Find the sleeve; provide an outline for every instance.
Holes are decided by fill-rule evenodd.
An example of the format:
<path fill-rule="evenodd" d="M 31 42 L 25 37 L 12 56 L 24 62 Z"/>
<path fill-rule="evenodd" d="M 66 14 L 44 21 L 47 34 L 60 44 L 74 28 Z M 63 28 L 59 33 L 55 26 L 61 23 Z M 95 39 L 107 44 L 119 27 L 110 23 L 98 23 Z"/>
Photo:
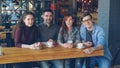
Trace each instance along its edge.
<path fill-rule="evenodd" d="M 79 29 L 80 33 L 80 35 L 79 33 L 80 37 L 81 41 L 86 41 L 86 29 L 84 25 L 82 23 Z"/>
<path fill-rule="evenodd" d="M 21 39 L 22 35 L 21 37 L 22 33 L 22 32 L 21 28 L 17 27 L 15 31 L 14 41 L 15 43 L 16 48 L 17 47 L 21 47 L 22 43 Z"/>
<path fill-rule="evenodd" d="M 97 39 L 98 39 L 97 44 L 97 45 L 101 45 L 104 46 L 105 39 L 105 35 L 103 29 L 101 27 L 98 32 Z"/>
<path fill-rule="evenodd" d="M 80 35 L 79 27 L 76 27 L 76 36 L 75 34 L 76 38 L 75 44 L 76 43 L 81 42 Z"/>
<path fill-rule="evenodd" d="M 60 28 L 58 36 L 58 38 L 57 42 L 60 43 L 58 42 L 62 43 L 62 28 Z"/>
<path fill-rule="evenodd" d="M 60 28 L 58 25 L 54 25 L 56 26 L 56 31 L 54 39 L 56 43 L 57 41 Z"/>
<path fill-rule="evenodd" d="M 36 32 L 35 39 L 36 41 L 34 42 L 39 42 L 40 40 L 40 35 L 39 28 L 37 26 L 35 32 L 36 30 L 35 34 Z"/>
<path fill-rule="evenodd" d="M 41 41 L 40 33 L 38 29 L 38 35 L 37 40 L 38 42 Z"/>

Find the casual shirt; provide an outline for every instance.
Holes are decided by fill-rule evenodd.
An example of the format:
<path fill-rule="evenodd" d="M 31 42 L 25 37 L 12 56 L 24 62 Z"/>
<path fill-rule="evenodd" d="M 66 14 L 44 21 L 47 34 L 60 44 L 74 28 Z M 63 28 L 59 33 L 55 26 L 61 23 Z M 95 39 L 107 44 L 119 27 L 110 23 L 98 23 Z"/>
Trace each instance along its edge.
<path fill-rule="evenodd" d="M 62 28 L 60 29 L 58 37 L 58 42 L 65 43 L 70 40 L 74 42 L 73 43 L 81 42 L 80 41 L 80 37 L 78 27 L 72 27 L 72 30 L 68 31 L 69 32 L 64 32 L 63 37 L 62 34 Z"/>
<path fill-rule="evenodd" d="M 16 27 L 15 34 L 14 38 L 15 46 L 20 47 L 21 47 L 21 44 L 32 44 L 38 41 L 38 35 L 39 37 L 38 28 L 35 26 L 30 27 L 22 26 L 20 27 Z"/>
<path fill-rule="evenodd" d="M 50 26 L 46 26 L 48 25 L 44 22 L 39 25 L 40 39 L 41 42 L 45 42 L 49 40 L 50 39 L 54 40 L 55 42 L 57 40 L 59 29 L 60 27 L 58 25 L 50 23 L 52 24 Z"/>
<path fill-rule="evenodd" d="M 110 58 L 112 58 L 107 45 L 105 43 L 105 37 L 103 29 L 101 27 L 94 24 L 94 27 L 92 33 L 92 39 L 94 46 L 98 46 L 99 45 L 103 46 L 104 50 L 104 56 L 110 60 L 112 59 Z M 81 38 L 83 41 L 87 41 L 86 38 L 86 29 L 84 25 L 82 23 L 80 30 L 80 34 Z"/>
<path fill-rule="evenodd" d="M 88 31 L 86 28 L 86 43 L 88 41 L 93 43 L 92 38 L 92 31 Z M 94 46 L 93 44 L 92 46 Z"/>

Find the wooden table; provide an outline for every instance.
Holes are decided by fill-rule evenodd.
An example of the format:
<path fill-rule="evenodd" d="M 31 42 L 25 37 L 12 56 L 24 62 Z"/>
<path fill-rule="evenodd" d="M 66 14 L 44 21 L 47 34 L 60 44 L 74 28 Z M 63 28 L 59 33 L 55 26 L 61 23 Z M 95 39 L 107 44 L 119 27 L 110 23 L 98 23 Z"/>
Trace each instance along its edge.
<path fill-rule="evenodd" d="M 3 48 L 4 55 L 2 56 L 0 56 L 0 64 L 16 63 L 23 62 L 39 61 L 50 60 L 62 59 L 73 58 L 89 57 L 94 56 L 102 56 L 104 55 L 104 51 L 102 50 L 96 51 L 92 54 L 86 54 L 81 50 L 83 49 L 72 48 L 68 49 L 70 48 L 63 48 L 59 46 L 56 47 L 52 48 L 45 48 L 41 50 L 35 50 L 23 48 L 9 47 L 10 48 L 5 47 L 7 48 Z"/>

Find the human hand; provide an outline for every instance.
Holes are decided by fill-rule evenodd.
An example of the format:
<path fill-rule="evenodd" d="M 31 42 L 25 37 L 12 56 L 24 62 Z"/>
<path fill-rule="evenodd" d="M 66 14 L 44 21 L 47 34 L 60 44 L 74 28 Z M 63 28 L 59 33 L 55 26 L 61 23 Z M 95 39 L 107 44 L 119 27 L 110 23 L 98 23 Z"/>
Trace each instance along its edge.
<path fill-rule="evenodd" d="M 46 46 L 50 48 L 54 47 L 53 42 L 49 41 L 47 43 L 46 41 Z"/>
<path fill-rule="evenodd" d="M 87 54 L 90 54 L 94 52 L 96 50 L 92 47 L 90 48 L 84 49 L 83 52 Z"/>
<path fill-rule="evenodd" d="M 42 49 L 42 46 L 40 42 L 37 42 L 35 43 L 31 45 L 30 44 L 30 49 L 36 49 L 37 50 Z"/>
<path fill-rule="evenodd" d="M 40 42 L 36 42 L 34 45 L 35 49 L 40 50 L 38 49 L 42 49 L 42 46 Z"/>
<path fill-rule="evenodd" d="M 67 48 L 72 48 L 73 46 L 73 44 L 69 43 L 64 43 L 62 46 L 62 47 Z"/>
<path fill-rule="evenodd" d="M 32 44 L 28 47 L 31 49 L 35 49 L 34 44 Z"/>
<path fill-rule="evenodd" d="M 91 47 L 93 45 L 92 42 L 88 41 L 89 42 L 83 42 L 83 44 L 87 47 Z"/>
<path fill-rule="evenodd" d="M 48 42 L 52 42 L 53 45 L 57 44 L 56 43 L 54 40 L 50 39 L 49 38 Z"/>
<path fill-rule="evenodd" d="M 68 43 L 67 45 L 69 46 L 66 48 L 73 48 L 73 43 Z"/>

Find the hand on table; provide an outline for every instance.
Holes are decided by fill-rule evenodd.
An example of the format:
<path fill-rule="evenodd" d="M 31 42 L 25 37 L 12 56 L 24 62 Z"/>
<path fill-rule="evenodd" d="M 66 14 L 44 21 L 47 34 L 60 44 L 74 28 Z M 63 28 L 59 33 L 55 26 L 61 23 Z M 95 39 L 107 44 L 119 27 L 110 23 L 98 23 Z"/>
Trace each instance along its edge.
<path fill-rule="evenodd" d="M 83 42 L 83 44 L 87 47 L 91 47 L 93 45 L 92 42 L 88 41 L 89 42 Z"/>
<path fill-rule="evenodd" d="M 89 54 L 93 53 L 95 50 L 93 47 L 89 47 L 91 48 L 87 48 L 83 50 L 84 53 Z"/>
<path fill-rule="evenodd" d="M 67 48 L 72 48 L 73 46 L 73 44 L 71 43 L 64 43 L 62 46 L 62 47 Z"/>
<path fill-rule="evenodd" d="M 30 50 L 31 49 L 39 50 L 42 49 L 42 46 L 40 42 L 37 42 L 33 44 L 30 46 Z"/>

